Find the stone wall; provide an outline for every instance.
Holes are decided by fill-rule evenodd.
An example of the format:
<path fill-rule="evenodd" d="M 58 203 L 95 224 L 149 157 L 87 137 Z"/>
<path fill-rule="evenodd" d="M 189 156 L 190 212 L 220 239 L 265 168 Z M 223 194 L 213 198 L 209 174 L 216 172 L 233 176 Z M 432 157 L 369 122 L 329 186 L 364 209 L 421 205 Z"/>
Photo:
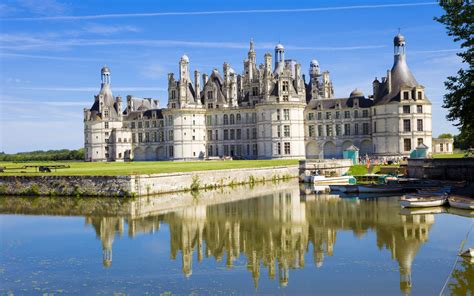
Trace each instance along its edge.
<path fill-rule="evenodd" d="M 448 158 L 444 159 L 408 159 L 408 176 L 415 178 L 437 179 L 444 180 L 459 180 L 474 181 L 474 158 Z"/>
<path fill-rule="evenodd" d="M 148 195 L 199 189 L 212 188 L 242 184 L 251 184 L 264 181 L 275 181 L 281 179 L 293 178 L 298 176 L 298 166 L 281 167 L 253 168 L 220 170 L 144 175 L 122 176 L 0 176 L 0 195 L 27 195 L 36 196 L 40 195 L 57 196 L 115 196 L 119 197 Z"/>

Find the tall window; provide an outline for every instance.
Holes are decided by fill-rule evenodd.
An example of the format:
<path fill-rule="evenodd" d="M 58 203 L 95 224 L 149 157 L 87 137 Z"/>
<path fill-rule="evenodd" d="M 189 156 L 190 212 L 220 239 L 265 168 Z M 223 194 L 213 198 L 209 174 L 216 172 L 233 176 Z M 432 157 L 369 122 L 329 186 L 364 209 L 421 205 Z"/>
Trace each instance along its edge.
<path fill-rule="evenodd" d="M 290 137 L 290 126 L 288 125 L 284 125 L 284 137 Z"/>
<path fill-rule="evenodd" d="M 318 120 L 321 120 L 322 118 L 322 112 L 318 112 L 317 117 Z"/>
<path fill-rule="evenodd" d="M 336 135 L 339 136 L 341 135 L 341 125 L 340 124 L 336 124 Z"/>
<path fill-rule="evenodd" d="M 229 124 L 228 115 L 226 114 L 224 114 L 223 119 L 223 123 L 224 125 L 228 125 Z"/>
<path fill-rule="evenodd" d="M 314 120 L 314 113 L 308 113 L 308 120 Z"/>
<path fill-rule="evenodd" d="M 219 139 L 218 134 L 219 136 L 219 131 L 217 130 L 215 130 L 215 140 L 218 140 Z"/>
<path fill-rule="evenodd" d="M 404 151 L 411 151 L 411 139 L 404 139 Z"/>
<path fill-rule="evenodd" d="M 418 91 L 417 94 L 417 100 L 422 100 L 423 98 L 422 92 L 420 91 Z"/>
<path fill-rule="evenodd" d="M 239 112 L 236 116 L 236 123 L 239 124 L 241 123 L 241 115 Z"/>
<path fill-rule="evenodd" d="M 209 130 L 207 131 L 208 135 L 208 140 L 210 140 L 210 142 L 213 138 L 213 135 L 212 130 Z"/>
<path fill-rule="evenodd" d="M 333 129 L 332 125 L 326 125 L 326 135 L 329 136 L 333 136 Z"/>
<path fill-rule="evenodd" d="M 290 147 L 291 147 L 289 142 L 285 142 L 284 145 L 284 151 L 286 155 L 292 154 L 291 153 Z"/>
<path fill-rule="evenodd" d="M 417 113 L 423 113 L 423 106 L 421 105 L 417 105 Z"/>
<path fill-rule="evenodd" d="M 104 116 L 106 119 L 109 115 L 109 113 L 108 109 L 105 109 L 104 112 Z"/>
<path fill-rule="evenodd" d="M 280 138 L 281 136 L 281 126 L 279 126 L 281 125 L 277 126 L 277 137 Z"/>
<path fill-rule="evenodd" d="M 332 118 L 332 116 L 331 112 L 326 112 L 326 119 L 328 120 Z"/>
<path fill-rule="evenodd" d="M 252 90 L 252 96 L 258 96 L 258 87 L 253 87 Z"/>
<path fill-rule="evenodd" d="M 231 114 L 230 117 L 230 123 L 231 125 L 235 124 L 235 118 L 234 114 Z"/>
<path fill-rule="evenodd" d="M 423 119 L 417 119 L 417 131 L 423 131 Z"/>
<path fill-rule="evenodd" d="M 411 123 L 410 119 L 404 119 L 403 122 L 403 131 L 406 132 L 410 132 L 411 130 Z"/>
<path fill-rule="evenodd" d="M 289 88 L 289 82 L 287 81 L 283 81 L 282 84 L 282 91 L 287 92 Z"/>
<path fill-rule="evenodd" d="M 315 127 L 314 125 L 310 125 L 309 127 L 308 125 L 308 136 L 310 137 L 314 137 L 315 135 Z"/>
<path fill-rule="evenodd" d="M 403 100 L 409 100 L 409 93 L 410 92 L 407 91 L 403 92 Z"/>
<path fill-rule="evenodd" d="M 230 140 L 234 140 L 235 138 L 235 131 L 236 130 L 232 129 L 230 131 Z"/>
<path fill-rule="evenodd" d="M 358 110 L 354 110 L 354 118 L 358 118 Z"/>
<path fill-rule="evenodd" d="M 206 124 L 208 125 L 212 125 L 212 116 L 211 115 L 207 115 L 206 118 Z"/>
<path fill-rule="evenodd" d="M 340 111 L 336 111 L 335 113 L 335 117 L 336 119 L 340 119 Z"/>
<path fill-rule="evenodd" d="M 236 139 L 239 140 L 241 139 L 241 129 L 237 129 L 236 132 Z"/>
<path fill-rule="evenodd" d="M 362 116 L 363 118 L 367 118 L 368 116 L 368 110 L 363 110 L 362 112 Z"/>
<path fill-rule="evenodd" d="M 356 123 L 354 126 L 354 134 L 357 135 L 359 134 L 359 125 Z"/>
<path fill-rule="evenodd" d="M 323 137 L 324 136 L 323 133 L 323 126 L 322 125 L 318 125 L 318 135 L 319 137 Z"/>
<path fill-rule="evenodd" d="M 276 154 L 279 155 L 281 154 L 281 143 L 277 142 L 279 143 L 276 143 Z"/>
<path fill-rule="evenodd" d="M 281 118 L 280 109 L 277 109 L 277 120 L 281 120 Z"/>
<path fill-rule="evenodd" d="M 409 114 L 410 112 L 410 105 L 404 105 L 403 108 L 403 113 L 405 114 Z"/>
<path fill-rule="evenodd" d="M 210 100 L 214 99 L 213 98 L 213 92 L 212 91 L 208 91 L 207 94 L 207 98 Z"/>
<path fill-rule="evenodd" d="M 344 135 L 350 135 L 350 124 L 344 124 Z"/>
<path fill-rule="evenodd" d="M 368 135 L 369 133 L 369 123 L 363 123 L 363 135 Z"/>
<path fill-rule="evenodd" d="M 348 119 L 349 117 L 350 119 L 350 111 L 344 111 L 344 118 Z"/>
<path fill-rule="evenodd" d="M 377 132 L 377 122 L 376 121 L 374 122 L 373 133 L 375 133 Z"/>
<path fill-rule="evenodd" d="M 224 140 L 228 140 L 228 130 L 224 130 Z"/>
<path fill-rule="evenodd" d="M 440 152 L 443 152 L 444 151 L 444 147 L 443 143 L 440 143 Z"/>
<path fill-rule="evenodd" d="M 284 109 L 284 120 L 289 120 L 290 118 L 290 114 L 289 109 Z"/>
<path fill-rule="evenodd" d="M 109 127 L 109 122 L 105 122 L 104 125 L 105 129 L 108 129 Z"/>

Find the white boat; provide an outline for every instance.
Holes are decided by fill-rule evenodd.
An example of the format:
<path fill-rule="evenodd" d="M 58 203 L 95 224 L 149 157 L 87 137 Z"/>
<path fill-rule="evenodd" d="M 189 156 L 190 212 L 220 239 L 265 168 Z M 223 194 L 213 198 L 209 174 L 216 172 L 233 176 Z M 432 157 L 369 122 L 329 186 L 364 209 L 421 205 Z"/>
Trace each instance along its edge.
<path fill-rule="evenodd" d="M 394 185 L 379 185 L 373 184 L 375 185 L 358 185 L 358 191 L 362 193 L 375 193 L 394 192 L 399 192 L 403 191 L 403 187 L 402 186 Z"/>
<path fill-rule="evenodd" d="M 467 249 L 463 252 L 460 254 L 460 256 L 473 258 L 474 256 L 474 248 L 469 248 Z"/>
<path fill-rule="evenodd" d="M 427 194 L 407 194 L 400 199 L 400 203 L 402 207 L 418 208 L 425 207 L 435 207 L 444 205 L 447 201 L 447 198 L 444 194 L 443 196 Z"/>
<path fill-rule="evenodd" d="M 452 207 L 461 209 L 474 210 L 474 199 L 472 198 L 456 195 L 450 195 L 448 199 L 449 205 Z"/>
<path fill-rule="evenodd" d="M 328 177 L 327 177 L 318 175 L 316 176 L 307 176 L 304 181 L 310 183 L 315 184 L 350 184 L 354 178 L 351 176 Z"/>

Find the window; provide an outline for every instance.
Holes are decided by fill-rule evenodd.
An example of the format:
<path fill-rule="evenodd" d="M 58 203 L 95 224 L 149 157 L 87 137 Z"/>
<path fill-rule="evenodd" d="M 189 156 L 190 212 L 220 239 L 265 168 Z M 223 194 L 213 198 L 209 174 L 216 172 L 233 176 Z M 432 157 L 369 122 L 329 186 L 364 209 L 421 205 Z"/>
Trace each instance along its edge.
<path fill-rule="evenodd" d="M 322 125 L 318 125 L 318 135 L 319 137 L 323 137 L 324 136 L 323 133 L 323 126 Z"/>
<path fill-rule="evenodd" d="M 241 129 L 237 129 L 236 132 L 236 139 L 239 140 L 241 139 Z"/>
<path fill-rule="evenodd" d="M 212 140 L 213 137 L 212 136 L 213 132 L 212 134 L 212 130 L 208 130 L 207 132 L 208 134 L 208 140 Z"/>
<path fill-rule="evenodd" d="M 404 139 L 404 151 L 411 151 L 411 139 Z"/>
<path fill-rule="evenodd" d="M 344 124 L 344 135 L 350 135 L 350 124 Z"/>
<path fill-rule="evenodd" d="M 142 122 L 140 122 L 142 121 L 138 122 L 138 128 L 142 128 L 143 126 Z"/>
<path fill-rule="evenodd" d="M 376 108 L 374 108 L 373 110 L 373 114 L 375 117 L 376 113 Z"/>
<path fill-rule="evenodd" d="M 212 156 L 213 154 L 213 147 L 214 146 L 210 145 L 208 147 L 208 156 Z"/>
<path fill-rule="evenodd" d="M 174 157 L 174 146 L 169 146 L 168 149 L 169 157 Z"/>
<path fill-rule="evenodd" d="M 253 87 L 252 90 L 252 96 L 258 96 L 258 87 Z"/>
<path fill-rule="evenodd" d="M 145 142 L 149 142 L 150 141 L 149 132 L 146 132 L 145 135 Z"/>
<path fill-rule="evenodd" d="M 281 143 L 276 143 L 276 154 L 279 155 L 281 154 Z"/>
<path fill-rule="evenodd" d="M 168 139 L 169 141 L 173 141 L 174 139 L 174 134 L 173 130 L 169 130 L 168 133 Z"/>
<path fill-rule="evenodd" d="M 289 109 L 284 109 L 284 120 L 289 120 L 290 118 L 290 114 Z"/>
<path fill-rule="evenodd" d="M 174 108 L 172 109 L 176 108 L 176 103 L 171 103 L 171 108 Z"/>
<path fill-rule="evenodd" d="M 224 155 L 229 155 L 229 146 L 228 145 L 224 145 Z"/>
<path fill-rule="evenodd" d="M 443 143 L 440 143 L 440 152 L 443 152 L 444 151 L 444 147 Z"/>
<path fill-rule="evenodd" d="M 257 137 L 257 129 L 256 128 L 252 128 L 252 139 L 256 139 Z"/>
<path fill-rule="evenodd" d="M 228 125 L 229 123 L 228 116 L 226 113 L 223 117 L 223 123 L 224 125 Z"/>
<path fill-rule="evenodd" d="M 407 91 L 403 92 L 403 100 L 409 100 L 409 93 L 410 92 Z"/>
<path fill-rule="evenodd" d="M 212 91 L 208 91 L 207 94 L 207 98 L 210 100 L 214 99 L 213 98 L 213 92 Z"/>
<path fill-rule="evenodd" d="M 239 124 L 241 123 L 241 114 L 237 114 L 236 117 L 236 123 Z"/>
<path fill-rule="evenodd" d="M 213 109 L 213 103 L 209 103 L 207 104 L 208 108 L 209 109 Z"/>
<path fill-rule="evenodd" d="M 377 122 L 374 122 L 373 134 L 374 133 L 378 132 L 377 131 Z"/>
<path fill-rule="evenodd" d="M 145 128 L 149 128 L 150 126 L 149 121 L 145 121 Z"/>
<path fill-rule="evenodd" d="M 218 134 L 219 136 L 218 130 L 215 130 L 215 140 L 218 140 L 219 139 Z"/>
<path fill-rule="evenodd" d="M 359 125 L 356 123 L 354 126 L 354 134 L 357 135 L 359 134 Z"/>
<path fill-rule="evenodd" d="M 417 140 L 417 144 L 418 146 L 422 144 L 423 144 L 423 138 L 418 138 Z"/>
<path fill-rule="evenodd" d="M 363 123 L 363 132 L 362 130 L 363 135 L 368 135 L 369 133 L 369 123 Z"/>
<path fill-rule="evenodd" d="M 229 136 L 228 133 L 229 133 L 227 129 L 225 130 L 224 131 L 224 140 L 228 140 Z"/>
<path fill-rule="evenodd" d="M 282 84 L 282 90 L 283 92 L 287 92 L 289 88 L 289 82 L 287 81 L 283 81 Z"/>
<path fill-rule="evenodd" d="M 403 122 L 403 131 L 406 132 L 410 132 L 411 130 L 411 121 L 408 119 L 404 119 Z"/>
<path fill-rule="evenodd" d="M 135 128 L 135 122 L 131 122 L 131 128 Z"/>
<path fill-rule="evenodd" d="M 144 134 L 140 133 L 138 135 L 138 141 L 140 144 L 143 140 L 143 135 Z"/>
<path fill-rule="evenodd" d="M 410 112 L 410 105 L 404 105 L 403 108 L 403 113 L 405 114 L 409 114 Z"/>
<path fill-rule="evenodd" d="M 421 105 L 417 105 L 417 113 L 423 113 L 423 106 Z"/>
<path fill-rule="evenodd" d="M 418 91 L 417 94 L 417 100 L 422 100 L 423 98 L 422 92 L 420 91 Z"/>
<path fill-rule="evenodd" d="M 288 125 L 284 125 L 284 137 L 290 137 L 290 126 Z"/>
<path fill-rule="evenodd" d="M 230 123 L 231 125 L 235 124 L 235 118 L 234 114 L 231 114 L 230 117 Z"/>
<path fill-rule="evenodd" d="M 335 113 L 335 117 L 336 119 L 340 119 L 340 111 L 336 111 Z"/>
<path fill-rule="evenodd" d="M 289 100 L 289 96 L 287 95 L 283 95 L 282 98 L 283 96 L 283 101 L 286 102 L 290 101 Z"/>
<path fill-rule="evenodd" d="M 329 136 L 333 136 L 333 129 L 332 125 L 327 125 L 326 128 L 326 135 Z"/>
<path fill-rule="evenodd" d="M 328 120 L 332 118 L 332 116 L 331 112 L 326 112 L 326 119 Z"/>
<path fill-rule="evenodd" d="M 277 126 L 277 137 L 280 138 L 281 136 L 281 126 Z"/>
<path fill-rule="evenodd" d="M 292 154 L 291 153 L 290 147 L 290 142 L 285 142 L 284 145 L 284 151 L 286 155 Z"/>
<path fill-rule="evenodd" d="M 110 123 L 106 122 L 104 124 L 105 129 L 108 129 L 109 128 L 109 124 Z"/>
<path fill-rule="evenodd" d="M 314 125 L 310 125 L 309 127 L 308 125 L 308 136 L 310 137 L 314 137 L 315 135 L 315 127 Z"/>
<path fill-rule="evenodd" d="M 363 110 L 362 112 L 362 116 L 363 118 L 367 118 L 368 116 L 368 110 Z"/>
<path fill-rule="evenodd" d="M 247 128 L 246 131 L 246 139 L 250 139 L 250 129 Z"/>
<path fill-rule="evenodd" d="M 212 125 L 212 116 L 211 115 L 207 115 L 206 118 L 206 124 L 208 125 Z"/>
<path fill-rule="evenodd" d="M 344 118 L 348 119 L 349 117 L 350 119 L 350 111 L 344 111 Z"/>
<path fill-rule="evenodd" d="M 417 119 L 417 131 L 423 131 L 423 119 Z"/>
<path fill-rule="evenodd" d="M 341 135 L 341 125 L 340 124 L 336 124 L 336 135 L 339 136 Z"/>
<path fill-rule="evenodd" d="M 157 127 L 157 122 L 158 121 L 154 120 L 152 122 L 152 127 L 155 128 Z"/>
<path fill-rule="evenodd" d="M 322 118 L 322 112 L 318 112 L 317 117 L 318 120 L 321 120 Z"/>
<path fill-rule="evenodd" d="M 308 113 L 308 120 L 314 120 L 314 113 Z"/>
<path fill-rule="evenodd" d="M 354 118 L 358 118 L 359 117 L 358 114 L 358 110 L 354 110 Z"/>
<path fill-rule="evenodd" d="M 277 120 L 281 120 L 280 109 L 277 109 L 277 114 L 276 112 L 277 116 L 276 114 L 277 117 Z"/>
<path fill-rule="evenodd" d="M 104 112 L 104 116 L 106 119 L 109 115 L 109 113 L 108 109 L 105 109 Z"/>

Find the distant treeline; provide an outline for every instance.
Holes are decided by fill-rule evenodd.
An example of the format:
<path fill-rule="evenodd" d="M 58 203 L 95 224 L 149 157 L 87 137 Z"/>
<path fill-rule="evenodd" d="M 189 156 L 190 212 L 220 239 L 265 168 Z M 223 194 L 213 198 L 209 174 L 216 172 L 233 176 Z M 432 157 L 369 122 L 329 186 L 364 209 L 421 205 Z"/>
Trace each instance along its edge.
<path fill-rule="evenodd" d="M 45 161 L 68 160 L 84 160 L 84 148 L 80 148 L 82 149 L 74 150 L 63 149 L 61 150 L 51 150 L 45 151 L 41 150 L 29 152 L 23 152 L 12 154 L 7 154 L 3 152 L 0 152 L 0 161 Z"/>

